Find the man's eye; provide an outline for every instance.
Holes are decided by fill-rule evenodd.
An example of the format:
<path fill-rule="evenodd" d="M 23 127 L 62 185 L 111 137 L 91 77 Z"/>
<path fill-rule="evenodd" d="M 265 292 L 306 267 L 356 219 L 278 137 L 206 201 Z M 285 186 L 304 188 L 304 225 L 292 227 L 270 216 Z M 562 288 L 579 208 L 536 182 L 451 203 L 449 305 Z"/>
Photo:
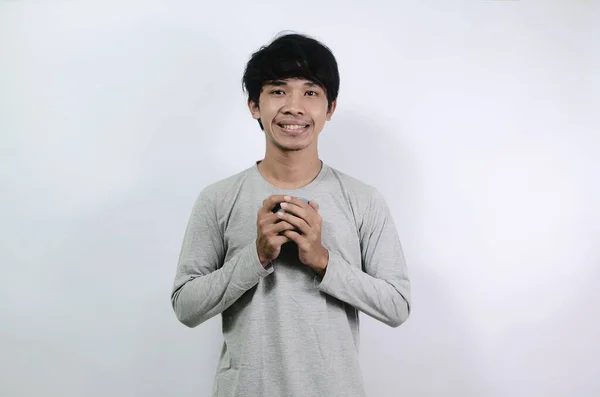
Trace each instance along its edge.
<path fill-rule="evenodd" d="M 317 92 L 315 91 L 310 90 L 306 92 L 308 93 L 307 94 L 310 96 L 316 96 L 317 94 Z"/>
<path fill-rule="evenodd" d="M 280 95 L 284 93 L 283 90 L 274 90 L 272 91 L 271 92 L 271 93 L 276 95 Z"/>

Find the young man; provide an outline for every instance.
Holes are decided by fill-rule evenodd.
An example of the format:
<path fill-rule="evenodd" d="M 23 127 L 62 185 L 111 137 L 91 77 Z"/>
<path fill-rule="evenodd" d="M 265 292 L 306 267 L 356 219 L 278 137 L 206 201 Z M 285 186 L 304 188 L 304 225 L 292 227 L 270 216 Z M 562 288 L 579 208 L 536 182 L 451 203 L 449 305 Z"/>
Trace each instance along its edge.
<path fill-rule="evenodd" d="M 221 313 L 224 341 L 213 387 L 213 397 L 334 397 L 363 397 L 364 390 L 359 361 L 359 311 L 396 328 L 408 318 L 410 309 L 410 285 L 403 253 L 394 222 L 383 197 L 376 189 L 329 166 L 318 158 L 318 135 L 335 111 L 339 80 L 336 60 L 328 48 L 312 38 L 294 34 L 280 37 L 253 54 L 246 67 L 243 82 L 247 92 L 250 113 L 258 122 L 266 137 L 266 156 L 245 170 L 204 188 L 195 203 L 184 238 L 172 293 L 172 305 L 179 321 L 191 328 Z"/>

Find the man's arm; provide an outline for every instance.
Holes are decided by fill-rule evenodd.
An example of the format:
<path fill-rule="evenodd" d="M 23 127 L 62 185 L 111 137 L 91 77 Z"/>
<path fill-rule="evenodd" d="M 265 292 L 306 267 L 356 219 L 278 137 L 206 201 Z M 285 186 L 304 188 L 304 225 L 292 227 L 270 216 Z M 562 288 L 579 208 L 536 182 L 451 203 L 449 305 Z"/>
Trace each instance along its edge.
<path fill-rule="evenodd" d="M 225 256 L 224 240 L 216 218 L 215 207 L 209 198 L 203 192 L 195 203 L 184 237 L 171 297 L 172 306 L 180 322 L 189 327 L 195 327 L 225 310 L 247 291 L 258 283 L 260 279 L 274 272 L 272 267 L 264 268 L 259 261 L 255 240 L 253 240 L 228 261 L 223 263 Z"/>
<path fill-rule="evenodd" d="M 395 225 L 388 207 L 384 199 L 379 192 L 375 191 L 368 206 L 359 229 L 362 257 L 362 266 L 351 264 L 337 252 L 329 250 L 329 260 L 323 277 L 317 285 L 319 290 L 351 305 L 374 318 L 379 320 L 392 327 L 397 327 L 408 319 L 410 312 L 410 297 L 411 287 L 404 255 Z"/>

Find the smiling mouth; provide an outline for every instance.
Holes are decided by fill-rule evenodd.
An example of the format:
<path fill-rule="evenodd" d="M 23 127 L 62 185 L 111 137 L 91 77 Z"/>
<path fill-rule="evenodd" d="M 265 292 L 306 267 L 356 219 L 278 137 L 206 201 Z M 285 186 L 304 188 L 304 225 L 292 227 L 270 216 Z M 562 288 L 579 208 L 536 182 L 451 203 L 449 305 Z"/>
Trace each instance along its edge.
<path fill-rule="evenodd" d="M 281 128 L 286 130 L 293 131 L 299 131 L 304 129 L 308 127 L 310 125 L 306 124 L 300 124 L 302 125 L 294 124 L 284 124 L 278 123 L 277 125 Z"/>

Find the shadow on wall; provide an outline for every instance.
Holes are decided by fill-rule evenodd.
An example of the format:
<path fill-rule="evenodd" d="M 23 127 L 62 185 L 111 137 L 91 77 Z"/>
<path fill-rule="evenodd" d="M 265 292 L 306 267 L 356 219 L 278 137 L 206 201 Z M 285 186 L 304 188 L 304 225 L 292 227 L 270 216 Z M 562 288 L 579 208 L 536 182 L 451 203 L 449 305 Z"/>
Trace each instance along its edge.
<path fill-rule="evenodd" d="M 368 395 L 383 396 L 411 395 L 418 396 L 447 395 L 455 391 L 463 396 L 481 397 L 485 394 L 486 381 L 482 372 L 483 354 L 467 312 L 462 312 L 453 287 L 453 280 L 443 279 L 435 274 L 435 263 L 427 263 L 427 234 L 422 228 L 424 213 L 421 202 L 422 192 L 418 161 L 412 154 L 404 130 L 385 129 L 371 118 L 346 111 L 337 114 L 320 136 L 320 152 L 324 161 L 344 172 L 374 186 L 382 192 L 393 214 L 404 249 L 413 288 L 412 299 L 412 312 L 408 321 L 396 330 L 365 315 L 361 314 L 361 359 Z M 401 127 L 401 119 L 390 124 Z"/>

